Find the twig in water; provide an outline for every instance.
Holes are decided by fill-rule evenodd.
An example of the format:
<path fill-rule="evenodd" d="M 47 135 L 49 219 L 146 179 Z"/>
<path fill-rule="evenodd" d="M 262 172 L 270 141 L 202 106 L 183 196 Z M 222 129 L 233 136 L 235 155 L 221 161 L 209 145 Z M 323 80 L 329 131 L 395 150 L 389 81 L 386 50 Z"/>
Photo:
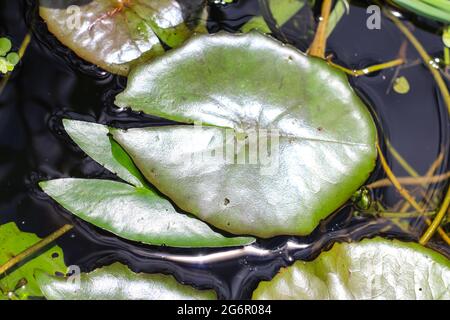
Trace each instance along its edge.
<path fill-rule="evenodd" d="M 8 270 L 24 260 L 33 254 L 37 252 L 63 235 L 73 228 L 73 226 L 67 224 L 45 238 L 41 240 L 34 245 L 23 251 L 8 261 L 4 264 L 0 266 L 0 275 L 1 275 L 8 271 Z"/>
<path fill-rule="evenodd" d="M 425 176 L 421 177 L 397 177 L 397 181 L 402 185 L 425 185 L 438 183 L 446 180 L 450 178 L 450 171 L 443 174 L 430 177 Z M 393 181 L 389 179 L 382 179 L 374 182 L 366 186 L 367 188 L 372 189 L 393 186 Z"/>
<path fill-rule="evenodd" d="M 374 72 L 401 65 L 405 62 L 404 61 L 403 59 L 398 58 L 398 59 L 375 65 L 363 69 L 357 70 L 352 70 L 339 65 L 334 63 L 328 59 L 327 59 L 329 64 L 334 67 L 352 76 L 356 77 L 366 75 Z"/>
<path fill-rule="evenodd" d="M 325 59 L 325 54 L 327 38 L 327 27 L 332 5 L 332 0 L 324 0 L 322 4 L 320 21 L 317 28 L 314 39 L 308 51 L 308 55 Z"/>

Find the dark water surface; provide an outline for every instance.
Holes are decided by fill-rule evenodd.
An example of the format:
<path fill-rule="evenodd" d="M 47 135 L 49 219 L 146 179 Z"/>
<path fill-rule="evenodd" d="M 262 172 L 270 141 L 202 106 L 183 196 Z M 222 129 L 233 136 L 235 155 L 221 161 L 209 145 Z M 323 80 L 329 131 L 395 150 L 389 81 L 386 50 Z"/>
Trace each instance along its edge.
<path fill-rule="evenodd" d="M 125 127 L 160 125 L 170 122 L 126 111 L 118 111 L 113 104 L 114 96 L 125 88 L 126 79 L 102 71 L 78 58 L 49 34 L 44 23 L 36 14 L 34 0 L 0 0 L 0 36 L 6 35 L 12 39 L 17 50 L 30 27 L 33 33 L 32 41 L 20 66 L 15 71 L 0 98 L 0 224 L 15 220 L 21 230 L 43 237 L 67 223 L 75 224 L 75 229 L 56 242 L 64 250 L 66 265 L 79 265 L 84 272 L 117 261 L 125 262 L 135 271 L 168 273 L 175 275 L 178 280 L 203 288 L 215 288 L 221 298 L 249 298 L 260 279 L 270 279 L 281 266 L 286 266 L 298 259 L 311 260 L 337 240 L 356 240 L 377 235 L 412 240 L 415 236 L 405 234 L 390 222 L 372 217 L 354 217 L 352 204 L 348 204 L 325 221 L 308 237 L 283 237 L 258 241 L 256 245 L 245 250 L 195 249 L 197 250 L 150 247 L 122 240 L 74 217 L 49 199 L 37 186 L 37 181 L 63 177 L 116 178 L 84 154 L 63 131 L 61 119 L 67 117 Z M 405 95 L 387 92 L 395 70 L 389 69 L 369 76 L 349 79 L 356 90 L 370 106 L 378 122 L 381 135 L 388 137 L 394 146 L 420 174 L 424 174 L 441 151 L 445 150 L 445 158 L 437 173 L 443 173 L 449 169 L 449 147 L 450 136 L 448 115 L 431 75 L 423 63 L 400 71 L 410 81 L 411 91 Z M 366 2 L 361 1 L 351 7 L 350 14 L 339 23 L 328 42 L 328 50 L 339 64 L 356 69 L 396 58 L 404 38 L 391 22 L 383 18 L 381 31 L 366 29 Z M 242 0 L 229 6 L 211 5 L 208 27 L 212 33 L 221 30 L 235 31 L 253 16 L 263 13 L 256 0 Z M 303 50 L 308 47 L 312 34 L 309 30 L 315 22 L 313 13 L 303 10 L 280 30 L 274 29 L 274 36 Z M 415 33 L 431 55 L 442 56 L 442 42 L 435 25 L 410 17 L 417 23 Z M 373 196 L 391 207 L 401 199 L 392 187 L 376 190 Z M 450 257 L 450 249 L 436 238 L 429 245 Z M 408 175 L 395 160 L 387 158 L 398 177 Z M 420 57 L 409 45 L 406 53 L 410 62 Z M 374 181 L 384 177 L 379 165 L 369 180 Z M 445 184 L 435 185 L 435 191 L 440 193 Z M 423 220 L 417 227 L 423 229 Z"/>

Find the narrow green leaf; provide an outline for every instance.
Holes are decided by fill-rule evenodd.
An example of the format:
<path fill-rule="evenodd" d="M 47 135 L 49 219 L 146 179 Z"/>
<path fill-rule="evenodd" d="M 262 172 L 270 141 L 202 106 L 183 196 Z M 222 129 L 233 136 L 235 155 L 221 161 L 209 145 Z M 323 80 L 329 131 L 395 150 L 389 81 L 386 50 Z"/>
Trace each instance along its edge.
<path fill-rule="evenodd" d="M 147 188 L 136 188 L 126 184 L 113 181 L 88 179 L 73 179 L 69 178 L 40 182 L 40 187 L 51 197 L 67 210 L 84 220 L 126 239 L 153 245 L 162 245 L 174 247 L 221 247 L 246 245 L 255 242 L 253 238 L 238 237 L 234 238 L 227 238 L 213 231 L 208 225 L 197 219 L 176 212 L 171 203 Z"/>
<path fill-rule="evenodd" d="M 125 151 L 110 137 L 109 131 L 108 127 L 103 125 L 75 120 L 63 119 L 64 128 L 72 139 L 86 154 L 113 173 L 135 186 L 140 187 L 145 186 L 145 181 L 141 174 Z"/>
<path fill-rule="evenodd" d="M 60 277 L 51 276 L 43 272 L 36 272 L 36 278 L 42 291 L 47 299 L 52 300 L 212 300 L 217 299 L 216 293 L 211 290 L 198 290 L 192 287 L 178 283 L 173 276 L 158 274 L 152 274 L 134 273 L 126 266 L 119 263 L 114 264 L 95 270 L 90 273 L 83 273 L 79 275 L 79 279 L 73 277 L 68 279 Z"/>
<path fill-rule="evenodd" d="M 323 253 L 317 258 L 310 262 L 298 261 L 293 265 L 280 271 L 271 281 L 262 281 L 253 294 L 253 299 L 270 299 L 321 300 L 325 299 L 338 300 L 348 300 L 352 299 L 361 300 L 421 300 L 432 299 L 450 300 L 450 260 L 432 250 L 415 243 L 408 243 L 377 238 L 372 240 L 365 240 L 359 243 L 349 243 L 335 244 L 331 250 Z"/>
<path fill-rule="evenodd" d="M 412 0 L 393 0 L 395 4 L 396 4 L 419 15 L 448 24 L 450 24 L 450 8 L 446 5 L 438 4 L 438 1 L 433 1 L 434 5 L 428 4 L 432 1 Z"/>

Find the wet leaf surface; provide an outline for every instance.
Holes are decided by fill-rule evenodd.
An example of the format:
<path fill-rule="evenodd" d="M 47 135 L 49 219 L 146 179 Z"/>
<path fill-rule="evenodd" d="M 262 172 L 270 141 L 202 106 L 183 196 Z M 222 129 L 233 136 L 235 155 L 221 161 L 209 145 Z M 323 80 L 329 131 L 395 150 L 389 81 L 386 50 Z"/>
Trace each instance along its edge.
<path fill-rule="evenodd" d="M 178 283 L 173 276 L 158 274 L 149 274 L 135 273 L 126 266 L 119 263 L 114 263 L 112 265 L 100 268 L 90 273 L 82 273 L 78 278 L 67 279 L 60 277 L 50 276 L 43 272 L 37 273 L 36 277 L 42 291 L 47 299 L 54 300 L 212 300 L 217 298 L 215 292 L 211 290 L 197 290 L 192 287 Z"/>
<path fill-rule="evenodd" d="M 182 47 L 172 51 L 156 61 L 139 66 L 131 73 L 127 89 L 116 97 L 116 105 L 168 119 L 186 123 L 201 123 L 205 126 L 168 126 L 112 131 L 114 139 L 124 148 L 147 179 L 182 209 L 223 230 L 236 234 L 250 234 L 265 238 L 280 235 L 308 235 L 326 217 L 344 203 L 365 181 L 374 167 L 376 158 L 376 127 L 366 107 L 350 86 L 345 75 L 327 65 L 324 61 L 306 56 L 294 49 L 256 32 L 243 35 L 221 34 L 195 37 Z M 271 148 L 260 147 L 257 162 L 248 161 L 252 132 L 260 134 L 259 141 L 270 141 Z M 220 150 L 224 146 L 234 150 L 231 161 L 226 156 L 202 157 Z M 266 148 L 273 157 L 263 157 Z M 235 159 L 247 159 L 239 164 Z"/>
<path fill-rule="evenodd" d="M 237 246 L 253 243 L 254 239 L 241 237 L 233 238 L 227 238 L 214 231 L 206 224 L 199 220 L 177 212 L 169 201 L 161 197 L 150 189 L 140 187 L 136 188 L 127 184 L 113 181 L 89 179 L 75 179 L 70 178 L 47 181 L 40 183 L 41 188 L 51 197 L 67 210 L 82 219 L 126 239 L 153 245 L 162 245 L 174 247 L 214 247 Z"/>
<path fill-rule="evenodd" d="M 41 0 L 40 14 L 46 23 L 50 32 L 54 34 L 62 43 L 74 51 L 82 58 L 97 65 L 110 72 L 127 75 L 132 65 L 155 57 L 164 53 L 161 41 L 171 47 L 178 46 L 190 36 L 192 32 L 185 22 L 186 14 L 180 4 L 174 0 L 131 0 L 94 0 L 78 6 L 67 4 L 62 8 L 58 0 Z"/>
<path fill-rule="evenodd" d="M 450 300 L 450 260 L 432 250 L 415 243 L 408 243 L 377 238 L 372 240 L 365 240 L 359 243 L 349 243 L 335 244 L 331 250 L 323 253 L 317 258 L 310 262 L 298 261 L 293 265 L 280 271 L 271 281 L 261 282 L 253 294 L 253 299 L 362 299 L 416 300 L 435 299 Z"/>

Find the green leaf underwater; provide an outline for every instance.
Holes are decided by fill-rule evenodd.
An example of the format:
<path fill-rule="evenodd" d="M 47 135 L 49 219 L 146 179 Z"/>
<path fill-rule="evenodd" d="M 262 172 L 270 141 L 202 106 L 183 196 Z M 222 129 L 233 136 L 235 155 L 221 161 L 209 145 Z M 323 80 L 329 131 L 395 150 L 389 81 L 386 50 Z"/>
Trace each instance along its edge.
<path fill-rule="evenodd" d="M 36 278 L 38 283 L 46 298 L 50 300 L 213 300 L 217 299 L 216 293 L 212 290 L 198 290 L 190 286 L 178 283 L 173 276 L 158 274 L 151 274 L 135 273 L 126 266 L 119 263 L 114 264 L 97 269 L 89 273 L 82 273 L 78 279 L 73 276 L 69 278 L 58 277 L 49 275 L 44 272 L 36 272 Z"/>

